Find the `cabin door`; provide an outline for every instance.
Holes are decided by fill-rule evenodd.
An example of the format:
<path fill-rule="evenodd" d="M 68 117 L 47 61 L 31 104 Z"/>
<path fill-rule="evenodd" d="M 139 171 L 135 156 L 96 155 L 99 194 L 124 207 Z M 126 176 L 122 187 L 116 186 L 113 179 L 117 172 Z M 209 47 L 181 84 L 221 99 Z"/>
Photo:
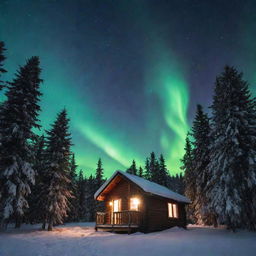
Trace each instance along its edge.
<path fill-rule="evenodd" d="M 121 200 L 119 199 L 113 201 L 113 205 L 112 220 L 112 224 L 117 224 L 118 220 L 117 221 L 118 215 L 118 213 L 116 213 L 121 211 Z"/>

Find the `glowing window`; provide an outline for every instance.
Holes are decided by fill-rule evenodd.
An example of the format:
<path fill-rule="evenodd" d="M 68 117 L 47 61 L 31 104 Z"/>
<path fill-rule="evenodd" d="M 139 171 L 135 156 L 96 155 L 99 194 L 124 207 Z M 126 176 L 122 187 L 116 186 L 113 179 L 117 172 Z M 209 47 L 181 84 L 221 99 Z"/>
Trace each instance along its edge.
<path fill-rule="evenodd" d="M 178 209 L 177 204 L 168 203 L 168 217 L 173 218 L 178 218 Z"/>
<path fill-rule="evenodd" d="M 138 198 L 131 198 L 130 201 L 130 210 L 138 211 L 139 210 L 139 206 L 140 202 Z"/>
<path fill-rule="evenodd" d="M 118 200 L 114 200 L 113 203 L 113 212 L 119 212 L 121 209 L 121 201 L 119 198 Z"/>

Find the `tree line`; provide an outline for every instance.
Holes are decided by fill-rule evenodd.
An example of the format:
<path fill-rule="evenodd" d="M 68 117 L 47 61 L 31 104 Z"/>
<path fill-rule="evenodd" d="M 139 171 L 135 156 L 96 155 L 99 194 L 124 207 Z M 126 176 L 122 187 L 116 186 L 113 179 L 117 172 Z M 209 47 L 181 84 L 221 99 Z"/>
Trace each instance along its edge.
<path fill-rule="evenodd" d="M 0 80 L 0 89 L 4 89 L 6 99 L 0 103 L 0 227 L 5 228 L 9 222 L 14 222 L 17 229 L 23 222 L 30 223 L 42 223 L 42 228 L 52 230 L 53 226 L 69 221 L 94 221 L 96 210 L 104 210 L 104 205 L 94 200 L 94 194 L 105 180 L 101 158 L 98 161 L 95 175 L 85 176 L 82 170 L 77 173 L 77 166 L 75 156 L 71 150 L 72 143 L 69 128 L 69 120 L 66 109 L 60 110 L 50 128 L 44 135 L 39 136 L 35 131 L 42 129 L 39 118 L 40 111 L 41 87 L 42 83 L 39 57 L 35 56 L 27 60 L 25 64 L 18 69 L 11 82 L 4 82 Z M 149 160 L 147 157 L 145 169 L 140 167 L 137 171 L 135 160 L 127 172 L 134 174 L 181 192 L 183 188 L 183 177 L 179 175 L 171 177 L 167 171 L 164 158 L 160 155 L 159 162 L 152 151 Z M 6 49 L 4 43 L 0 41 L 0 78 L 6 71 L 3 64 L 6 58 L 4 54 Z"/>
<path fill-rule="evenodd" d="M 216 79 L 212 105 L 210 107 L 211 110 L 210 117 L 204 111 L 201 105 L 198 105 L 192 127 L 186 139 L 185 150 L 185 154 L 182 160 L 183 165 L 182 168 L 185 172 L 185 195 L 190 198 L 192 203 L 188 206 L 188 216 L 191 222 L 199 224 L 212 225 L 219 225 L 224 224 L 229 229 L 245 228 L 251 230 L 256 230 L 256 143 L 256 102 L 249 89 L 247 81 L 244 80 L 243 74 L 237 71 L 234 67 L 226 66 L 224 70 Z"/>
<path fill-rule="evenodd" d="M 15 226 L 19 227 L 22 222 L 35 223 L 42 222 L 42 227 L 52 231 L 53 226 L 69 221 L 94 221 L 96 210 L 105 210 L 101 202 L 95 202 L 93 195 L 105 180 L 101 158 L 98 162 L 95 174 L 85 178 L 83 171 L 78 172 L 74 154 L 71 149 L 72 143 L 69 128 L 69 120 L 66 109 L 60 110 L 50 128 L 41 137 L 34 131 L 41 129 L 39 117 L 42 79 L 39 57 L 35 56 L 28 59 L 24 65 L 19 67 L 12 81 L 6 82 L 1 80 L 2 75 L 8 71 L 4 68 L 5 54 L 5 44 L 0 41 L 0 91 L 4 88 L 5 100 L 0 103 L 0 226 L 4 227 L 10 222 L 15 222 Z M 185 195 L 190 198 L 191 203 L 188 207 L 188 216 L 191 222 L 199 224 L 214 225 L 225 224 L 229 229 L 244 228 L 256 230 L 256 131 L 256 102 L 249 89 L 248 84 L 243 78 L 243 74 L 238 72 L 234 67 L 226 66 L 224 70 L 216 79 L 210 116 L 204 111 L 202 106 L 198 105 L 192 127 L 186 139 L 184 155 L 181 168 L 185 173 L 184 177 L 180 174 L 171 177 L 162 154 L 157 158 L 153 151 L 146 160 L 144 168 L 137 168 L 135 159 L 126 171 L 131 174 L 139 176 L 167 187 L 179 193 L 185 191 Z"/>
<path fill-rule="evenodd" d="M 72 143 L 69 128 L 69 120 L 66 109 L 61 110 L 57 115 L 49 130 L 45 131 L 45 135 L 40 136 L 34 132 L 41 129 L 39 114 L 41 110 L 40 105 L 42 79 L 40 78 L 41 72 L 39 57 L 33 56 L 27 60 L 25 64 L 19 68 L 11 82 L 5 82 L 1 81 L 1 90 L 4 88 L 6 98 L 0 105 L 0 227 L 5 228 L 9 222 L 15 222 L 15 227 L 19 228 L 22 222 L 33 223 L 37 223 L 42 222 L 42 229 L 52 230 L 53 226 L 68 221 L 78 220 L 89 214 L 87 209 L 82 209 L 80 200 L 86 200 L 85 205 L 89 205 L 90 197 L 83 197 L 83 193 L 88 194 L 88 192 L 80 190 L 81 185 L 84 189 L 85 180 L 82 176 L 82 172 L 77 178 L 76 169 L 75 157 L 71 150 Z M 95 177 L 91 175 L 86 182 L 86 188 L 99 187 L 103 181 L 103 167 L 99 159 Z M 8 72 L 4 69 L 5 53 L 5 46 L 3 42 L 0 42 L 0 79 L 3 73 Z M 88 219 L 93 218 L 88 215 Z"/>
<path fill-rule="evenodd" d="M 128 173 L 138 176 L 166 187 L 178 193 L 183 194 L 184 192 L 184 179 L 182 173 L 174 175 L 170 175 L 170 171 L 167 168 L 165 160 L 163 155 L 161 153 L 159 158 L 157 158 L 154 152 L 152 152 L 149 157 L 146 158 L 144 168 L 141 167 L 137 168 L 135 160 L 133 160 L 131 166 L 125 171 Z"/>

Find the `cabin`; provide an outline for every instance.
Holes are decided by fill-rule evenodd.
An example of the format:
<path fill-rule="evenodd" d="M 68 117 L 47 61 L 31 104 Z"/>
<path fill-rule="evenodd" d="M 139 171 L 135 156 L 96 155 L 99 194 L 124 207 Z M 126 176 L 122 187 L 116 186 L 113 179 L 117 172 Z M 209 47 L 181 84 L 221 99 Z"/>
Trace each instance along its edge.
<path fill-rule="evenodd" d="M 174 192 L 165 187 L 137 176 L 121 171 L 116 171 L 96 192 L 94 196 L 95 200 L 100 201 L 104 201 L 105 207 L 105 212 L 96 212 L 96 221 L 95 230 L 101 230 L 117 232 L 120 231 L 131 232 L 138 231 L 146 233 L 150 232 L 163 230 L 175 226 L 186 228 L 186 213 L 185 206 L 190 203 L 190 200 L 184 196 Z"/>

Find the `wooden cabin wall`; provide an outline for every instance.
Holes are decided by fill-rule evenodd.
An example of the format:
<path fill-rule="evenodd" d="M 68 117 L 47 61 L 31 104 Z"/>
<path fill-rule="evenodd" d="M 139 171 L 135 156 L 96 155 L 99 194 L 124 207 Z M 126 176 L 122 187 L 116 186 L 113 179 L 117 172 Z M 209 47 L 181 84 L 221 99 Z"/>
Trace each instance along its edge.
<path fill-rule="evenodd" d="M 145 232 L 155 231 L 162 230 L 175 226 L 186 227 L 186 219 L 185 204 L 175 202 L 175 201 L 155 196 L 147 196 L 146 202 L 147 202 L 146 228 Z M 168 203 L 176 203 L 178 206 L 178 218 L 169 218 L 168 215 Z"/>
<path fill-rule="evenodd" d="M 145 210 L 144 193 L 142 189 L 128 180 L 124 179 L 122 179 L 108 194 L 105 199 L 105 204 L 106 212 L 110 212 L 112 211 L 112 207 L 109 203 L 114 200 L 121 199 L 121 211 L 130 210 L 130 208 L 129 201 L 131 197 L 136 197 L 141 200 L 140 201 L 139 210 L 142 214 L 142 222 Z"/>
<path fill-rule="evenodd" d="M 117 199 L 121 199 L 121 211 L 130 210 L 129 201 L 131 197 L 136 197 L 140 199 L 139 211 L 141 212 L 141 222 L 140 231 L 147 233 L 147 232 L 163 230 L 175 226 L 186 227 L 186 218 L 185 203 L 178 203 L 173 200 L 154 195 L 149 195 L 143 191 L 140 187 L 123 177 L 113 188 L 106 196 L 105 200 L 104 200 L 106 212 L 112 212 L 112 207 L 109 203 Z M 168 218 L 168 203 L 176 203 L 178 206 L 178 218 Z M 110 224 L 110 215 L 108 215 L 109 220 L 108 221 Z"/>

